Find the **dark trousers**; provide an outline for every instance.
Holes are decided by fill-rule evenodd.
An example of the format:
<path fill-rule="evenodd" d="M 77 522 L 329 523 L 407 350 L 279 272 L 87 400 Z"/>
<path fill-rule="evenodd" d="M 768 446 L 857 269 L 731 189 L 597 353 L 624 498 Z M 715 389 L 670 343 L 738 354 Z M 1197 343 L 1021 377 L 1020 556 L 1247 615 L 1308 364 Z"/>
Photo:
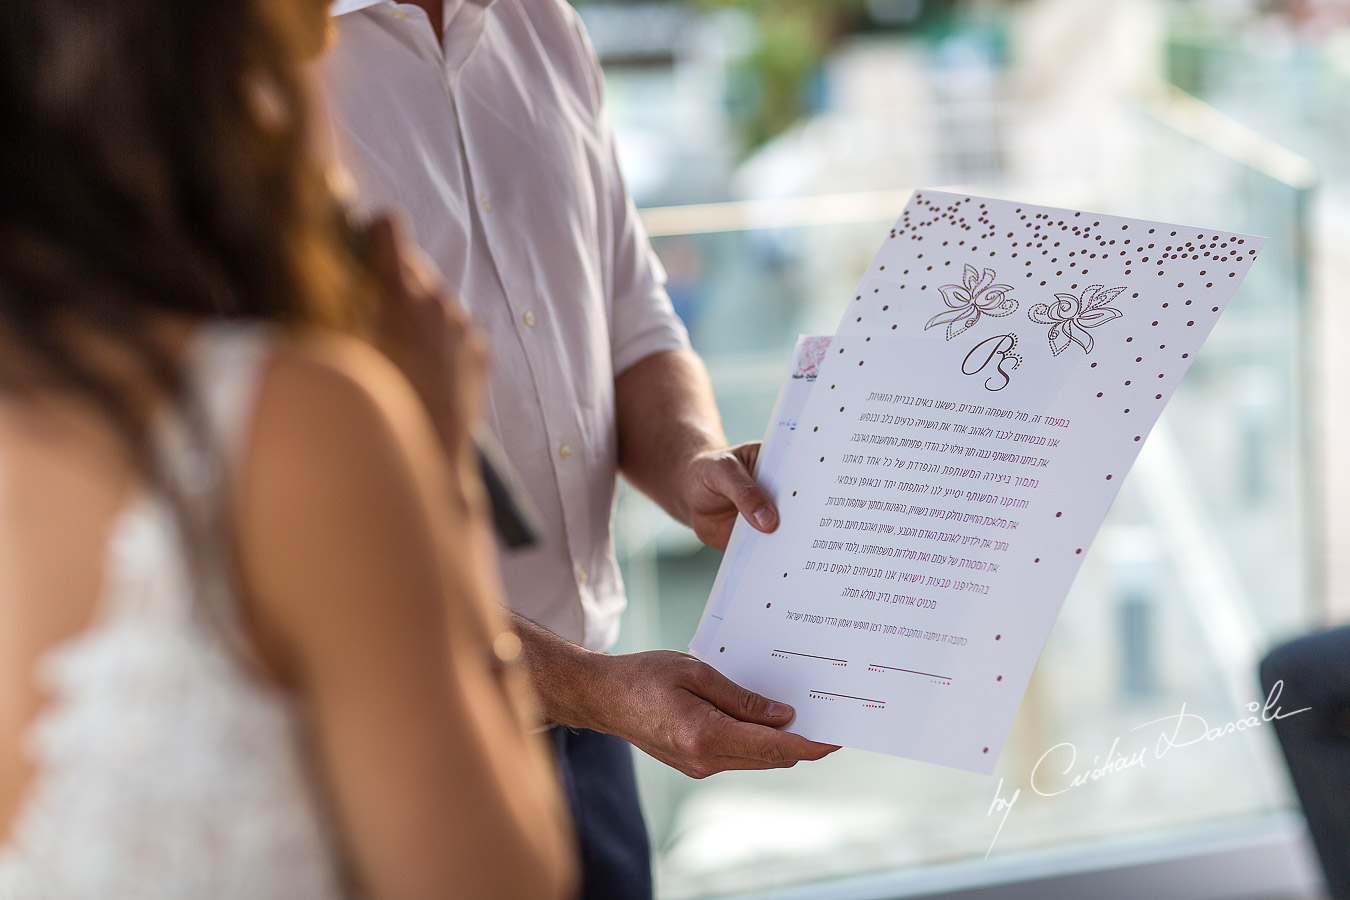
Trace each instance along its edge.
<path fill-rule="evenodd" d="M 582 866 L 581 900 L 651 900 L 653 895 L 650 847 L 638 797 L 630 744 L 620 738 L 588 730 L 574 730 L 556 725 L 549 733 L 556 752 L 560 782 L 572 812 Z"/>
<path fill-rule="evenodd" d="M 1279 720 L 1274 724 L 1309 825 L 1309 831 L 1321 859 L 1331 896 L 1337 900 L 1350 899 L 1350 627 L 1343 627 L 1297 639 L 1271 651 L 1261 664 L 1261 679 L 1268 692 L 1278 680 L 1283 682 L 1278 704 L 1285 713 L 1308 707 L 1308 711 Z"/>

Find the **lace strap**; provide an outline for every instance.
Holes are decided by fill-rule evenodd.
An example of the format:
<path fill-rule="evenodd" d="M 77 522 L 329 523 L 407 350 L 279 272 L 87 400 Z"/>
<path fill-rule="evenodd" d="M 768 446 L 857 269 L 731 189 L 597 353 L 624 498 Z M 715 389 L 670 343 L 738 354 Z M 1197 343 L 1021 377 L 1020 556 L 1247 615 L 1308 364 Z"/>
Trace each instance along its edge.
<path fill-rule="evenodd" d="M 155 449 L 171 495 L 165 498 L 176 509 L 182 546 L 192 582 L 193 612 L 206 614 L 228 642 L 236 646 L 243 655 L 251 658 L 253 650 L 242 633 L 231 514 L 232 487 L 247 440 L 263 368 L 270 355 L 275 330 L 266 323 L 228 321 L 201 325 L 184 359 L 184 377 L 189 420 L 178 414 L 166 419 L 155 433 Z"/>
<path fill-rule="evenodd" d="M 188 353 L 186 373 L 191 394 L 200 406 L 212 438 L 227 469 L 234 470 L 244 447 L 263 367 L 270 354 L 274 331 L 270 324 L 253 322 L 220 322 L 202 326 Z"/>

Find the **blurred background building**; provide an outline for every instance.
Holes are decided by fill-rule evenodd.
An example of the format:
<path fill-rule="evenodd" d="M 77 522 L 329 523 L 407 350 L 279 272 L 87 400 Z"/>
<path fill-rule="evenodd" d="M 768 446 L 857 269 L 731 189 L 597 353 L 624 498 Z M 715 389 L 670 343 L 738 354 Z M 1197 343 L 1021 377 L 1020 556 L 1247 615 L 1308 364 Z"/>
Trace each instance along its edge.
<path fill-rule="evenodd" d="M 1046 648 L 993 778 L 850 750 L 787 772 L 726 774 L 698 783 L 644 758 L 639 771 L 657 850 L 660 897 L 886 898 L 907 896 L 1074 897 L 1317 897 L 1315 870 L 1271 728 L 1251 730 L 1186 748 L 1055 797 L 1034 795 L 1027 779 L 1040 756 L 1059 743 L 1076 745 L 1081 768 L 1113 747 L 1126 756 L 1158 735 L 1135 727 L 1186 709 L 1221 727 L 1262 697 L 1254 664 L 1277 639 L 1350 616 L 1349 479 L 1340 461 L 1346 424 L 1339 410 L 1350 324 L 1341 304 L 1350 249 L 1350 11 L 1345 3 L 1284 0 L 599 0 L 577 2 L 607 71 L 610 107 L 625 172 L 671 278 L 671 294 L 712 372 L 732 442 L 761 437 L 797 333 L 833 332 L 843 306 L 913 187 L 936 187 L 1268 235 L 1272 240 L 1148 442 L 1094 546 Z M 688 646 L 720 559 L 630 490 L 621 494 L 618 536 L 632 604 L 622 649 Z M 1001 777 L 1004 797 L 1023 791 L 986 859 L 1002 816 L 988 813 Z"/>

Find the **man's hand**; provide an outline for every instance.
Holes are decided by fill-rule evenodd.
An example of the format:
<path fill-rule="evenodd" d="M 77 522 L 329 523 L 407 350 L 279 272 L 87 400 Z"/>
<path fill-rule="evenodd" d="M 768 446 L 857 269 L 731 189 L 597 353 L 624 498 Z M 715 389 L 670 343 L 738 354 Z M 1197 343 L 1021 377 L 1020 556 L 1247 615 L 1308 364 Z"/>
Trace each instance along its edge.
<path fill-rule="evenodd" d="M 702 452 L 694 457 L 686 470 L 682 492 L 689 525 L 702 542 L 719 550 L 725 550 L 738 513 L 760 532 L 770 533 L 779 526 L 778 512 L 752 475 L 761 444 L 754 442 L 727 449 Z"/>
<path fill-rule="evenodd" d="M 757 442 L 728 448 L 705 365 L 691 351 L 670 351 L 648 357 L 621 374 L 615 383 L 620 468 L 631 483 L 661 505 L 673 518 L 691 527 L 704 543 L 725 551 L 737 514 L 742 514 L 758 530 L 771 533 L 779 524 L 778 512 L 751 475 L 761 447 Z"/>
<path fill-rule="evenodd" d="M 602 730 L 616 734 L 658 760 L 696 779 L 729 770 L 787 768 L 802 760 L 818 760 L 840 748 L 776 729 L 788 724 L 794 715 L 792 708 L 740 687 L 706 664 L 689 655 L 668 650 L 604 657 L 598 686 L 603 704 Z"/>
<path fill-rule="evenodd" d="M 666 650 L 611 656 L 587 651 L 512 613 L 511 619 L 524 647 L 524 660 L 548 717 L 563 725 L 616 734 L 660 761 L 692 777 L 701 778 L 727 770 L 785 768 L 804 760 L 817 760 L 839 748 L 778 730 L 792 721 L 793 709 L 741 688 L 704 663 L 687 654 Z"/>

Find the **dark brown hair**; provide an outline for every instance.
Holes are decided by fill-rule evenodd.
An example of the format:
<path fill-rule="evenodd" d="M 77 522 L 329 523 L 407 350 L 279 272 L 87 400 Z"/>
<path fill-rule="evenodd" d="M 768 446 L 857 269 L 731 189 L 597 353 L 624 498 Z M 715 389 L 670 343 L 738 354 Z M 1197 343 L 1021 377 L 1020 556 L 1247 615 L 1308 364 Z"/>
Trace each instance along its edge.
<path fill-rule="evenodd" d="M 157 388 L 182 403 L 178 365 L 154 339 L 154 322 L 167 316 L 247 318 L 354 328 L 362 317 L 360 279 L 342 234 L 340 212 L 310 145 L 311 113 L 301 70 L 313 39 L 301 24 L 325 21 L 319 0 L 6 0 L 0 37 L 0 343 L 23 365 L 0 365 L 0 388 L 23 393 L 35 386 L 73 391 L 107 414 L 145 465 L 146 426 L 120 381 L 91 362 L 78 336 L 93 336 L 120 349 Z"/>

